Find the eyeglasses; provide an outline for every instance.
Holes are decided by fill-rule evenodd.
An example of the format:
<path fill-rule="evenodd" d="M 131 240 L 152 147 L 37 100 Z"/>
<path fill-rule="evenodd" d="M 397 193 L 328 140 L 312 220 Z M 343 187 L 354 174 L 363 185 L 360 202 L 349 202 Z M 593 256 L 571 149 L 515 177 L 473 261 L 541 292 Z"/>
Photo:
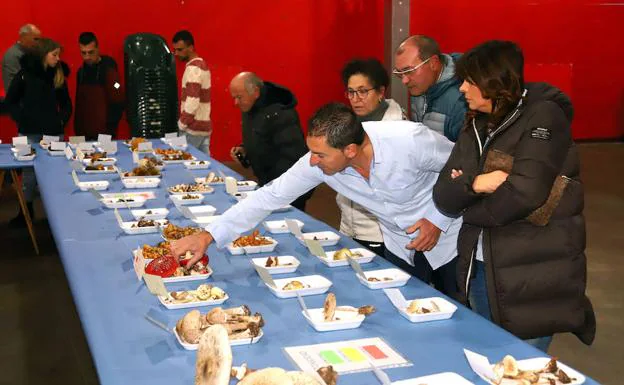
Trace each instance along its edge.
<path fill-rule="evenodd" d="M 371 89 L 356 89 L 358 90 L 349 89 L 345 91 L 345 96 L 349 99 L 354 99 L 356 95 L 361 99 L 367 98 L 366 97 L 370 91 L 374 90 L 374 88 L 369 88 Z"/>
<path fill-rule="evenodd" d="M 417 70 L 425 64 L 432 58 L 430 57 L 416 66 L 410 67 L 407 68 L 402 70 L 395 69 L 391 72 L 395 75 L 401 80 L 404 76 L 408 76 L 412 73 Z"/>

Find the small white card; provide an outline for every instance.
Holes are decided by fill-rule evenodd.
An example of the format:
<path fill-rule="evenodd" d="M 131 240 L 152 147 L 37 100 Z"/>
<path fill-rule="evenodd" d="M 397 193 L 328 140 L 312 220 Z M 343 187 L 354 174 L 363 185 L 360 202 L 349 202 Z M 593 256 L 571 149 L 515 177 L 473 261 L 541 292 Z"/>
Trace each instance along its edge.
<path fill-rule="evenodd" d="M 486 357 L 466 349 L 464 349 L 464 353 L 472 370 L 480 377 L 487 382 L 493 383 L 496 376 L 489 361 Z"/>
<path fill-rule="evenodd" d="M 58 142 L 60 141 L 60 137 L 59 136 L 55 136 L 43 135 L 43 139 L 42 137 L 43 142 L 48 143 Z"/>
<path fill-rule="evenodd" d="M 187 139 L 185 135 L 177 137 L 172 138 L 169 140 L 169 144 L 171 147 L 178 148 L 183 148 L 187 147 Z"/>
<path fill-rule="evenodd" d="M 28 145 L 28 141 L 27 136 L 17 136 L 19 137 L 14 137 L 12 138 L 12 142 L 13 146 L 24 146 Z"/>
<path fill-rule="evenodd" d="M 269 273 L 264 267 L 257 265 L 253 264 L 260 277 L 266 284 L 275 289 L 277 288 L 275 283 L 273 279 Z"/>
<path fill-rule="evenodd" d="M 137 152 L 132 152 L 132 156 L 133 162 L 134 164 L 138 164 L 139 162 L 139 156 Z"/>
<path fill-rule="evenodd" d="M 69 139 L 69 143 L 73 144 L 77 144 L 85 142 L 85 136 L 70 136 Z"/>
<path fill-rule="evenodd" d="M 88 151 L 92 150 L 93 147 L 91 143 L 83 142 L 80 143 L 79 142 L 77 148 L 83 151 Z"/>
<path fill-rule="evenodd" d="M 155 275 L 143 273 L 143 278 L 146 284 L 149 291 L 153 294 L 157 296 L 162 296 L 167 297 L 168 293 L 163 281 L 162 277 Z"/>
<path fill-rule="evenodd" d="M 110 143 L 112 139 L 112 137 L 111 135 L 103 134 L 98 134 L 98 141 L 100 144 L 101 145 L 108 143 Z"/>
<path fill-rule="evenodd" d="M 65 149 L 65 155 L 68 161 L 72 159 L 74 155 L 70 147 L 68 146 L 66 146 Z"/>
<path fill-rule="evenodd" d="M 327 258 L 326 254 L 319 241 L 318 240 L 308 239 L 304 239 L 305 244 L 311 254 L 322 258 Z"/>
<path fill-rule="evenodd" d="M 85 156 L 83 151 L 79 148 L 77 148 L 76 151 L 76 158 L 81 161 L 84 160 L 84 156 Z"/>
<path fill-rule="evenodd" d="M 30 154 L 31 152 L 31 146 L 29 145 L 20 145 L 16 146 L 17 151 L 16 155 L 19 156 L 25 156 Z"/>
<path fill-rule="evenodd" d="M 234 178 L 229 176 L 225 178 L 225 182 L 226 192 L 231 195 L 235 195 L 238 191 L 237 180 Z"/>
<path fill-rule="evenodd" d="M 189 208 L 183 205 L 177 206 L 176 207 L 181 211 L 184 216 L 191 219 L 196 218 Z"/>
<path fill-rule="evenodd" d="M 101 200 L 103 199 L 103 196 L 99 192 L 94 189 L 89 189 L 89 191 L 96 199 Z"/>
<path fill-rule="evenodd" d="M 146 142 L 142 142 L 138 144 L 138 146 L 137 150 L 140 152 L 147 152 L 152 151 L 152 143 L 148 141 Z"/>
<path fill-rule="evenodd" d="M 297 237 L 302 238 L 303 238 L 303 235 L 296 221 L 291 219 L 286 219 L 285 221 L 289 231 Z"/>
<path fill-rule="evenodd" d="M 72 170 L 72 177 L 74 182 L 76 186 L 80 186 L 79 185 L 80 182 L 75 170 Z"/>
<path fill-rule="evenodd" d="M 120 215 L 117 208 L 115 208 L 114 211 L 115 216 L 117 220 L 119 227 L 122 228 L 123 226 L 123 220 Z"/>
<path fill-rule="evenodd" d="M 383 289 L 384 292 L 393 305 L 398 309 L 403 309 L 407 308 L 408 304 L 407 301 L 402 294 L 399 289 L 395 288 L 391 288 L 387 289 Z"/>
<path fill-rule="evenodd" d="M 366 277 L 359 263 L 354 259 L 350 257 L 347 257 L 347 259 L 350 265 L 357 275 L 364 280 L 366 280 Z"/>
<path fill-rule="evenodd" d="M 163 136 L 167 139 L 176 138 L 178 137 L 178 133 L 177 132 L 173 132 L 171 133 L 165 133 L 165 136 Z"/>
<path fill-rule="evenodd" d="M 84 167 L 82 163 L 74 160 L 70 162 L 70 166 L 71 166 L 73 170 L 79 171 L 83 171 Z"/>
<path fill-rule="evenodd" d="M 306 315 L 311 321 L 312 319 L 312 318 L 307 307 L 303 298 L 300 294 L 299 291 L 296 291 L 297 298 L 300 305 L 302 309 Z"/>
<path fill-rule="evenodd" d="M 115 154 L 117 151 L 117 143 L 115 142 L 109 142 L 107 143 L 103 143 L 100 145 L 101 149 L 103 152 L 107 152 L 109 154 Z"/>
<path fill-rule="evenodd" d="M 142 280 L 145 270 L 145 261 L 142 255 L 141 249 L 137 249 L 133 257 L 133 266 L 137 277 L 139 282 Z"/>
<path fill-rule="evenodd" d="M 54 142 L 49 142 L 50 144 L 50 150 L 55 151 L 62 151 L 66 149 L 66 143 L 64 142 L 52 141 Z"/>

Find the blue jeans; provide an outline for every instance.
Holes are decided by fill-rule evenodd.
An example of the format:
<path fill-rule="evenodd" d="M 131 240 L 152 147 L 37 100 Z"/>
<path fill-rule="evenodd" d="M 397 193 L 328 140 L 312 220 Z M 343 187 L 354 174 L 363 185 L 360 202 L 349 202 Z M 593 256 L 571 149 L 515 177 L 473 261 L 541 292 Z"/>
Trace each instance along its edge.
<path fill-rule="evenodd" d="M 37 185 L 35 173 L 34 168 L 30 167 L 25 167 L 22 172 L 22 188 L 25 200 L 29 203 L 33 202 Z M 43 135 L 37 134 L 31 134 L 25 135 L 19 134 L 19 136 L 27 136 L 28 142 L 34 150 L 36 148 L 43 137 Z"/>
<path fill-rule="evenodd" d="M 471 279 L 468 298 L 472 310 L 491 322 L 491 315 L 489 301 L 487 294 L 486 278 L 485 271 L 485 264 L 480 261 L 475 261 L 473 267 L 475 270 L 475 276 Z M 552 342 L 553 336 L 547 336 L 536 338 L 523 340 L 533 346 L 546 353 L 551 342 Z"/>
<path fill-rule="evenodd" d="M 194 135 L 188 133 L 184 131 L 180 130 L 178 134 L 186 136 L 188 144 L 193 146 L 202 152 L 209 156 L 210 156 L 210 136 Z"/>

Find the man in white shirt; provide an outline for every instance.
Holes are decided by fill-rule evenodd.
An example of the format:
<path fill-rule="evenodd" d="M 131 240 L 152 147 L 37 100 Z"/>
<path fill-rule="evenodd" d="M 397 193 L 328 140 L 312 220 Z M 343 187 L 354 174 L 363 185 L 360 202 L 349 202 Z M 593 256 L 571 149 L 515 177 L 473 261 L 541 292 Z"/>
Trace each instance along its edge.
<path fill-rule="evenodd" d="M 223 247 L 242 233 L 253 228 L 274 210 L 282 207 L 321 183 L 325 183 L 341 194 L 364 207 L 378 218 L 388 252 L 385 257 L 405 270 L 426 282 L 432 280 L 414 265 L 414 253 L 421 251 L 434 271 L 455 262 L 457 254 L 457 237 L 462 220 L 448 217 L 437 210 L 432 199 L 432 189 L 450 154 L 453 144 L 443 136 L 418 123 L 405 121 L 389 122 L 385 121 L 360 123 L 351 109 L 339 103 L 331 103 L 318 110 L 310 120 L 307 142 L 310 151 L 281 176 L 227 211 L 204 232 L 172 243 L 172 253 L 178 256 L 190 251 L 199 259 L 204 253 L 209 244 L 215 241 L 218 247 Z M 436 288 L 454 297 L 457 290 L 454 269 L 447 269 L 448 277 Z"/>

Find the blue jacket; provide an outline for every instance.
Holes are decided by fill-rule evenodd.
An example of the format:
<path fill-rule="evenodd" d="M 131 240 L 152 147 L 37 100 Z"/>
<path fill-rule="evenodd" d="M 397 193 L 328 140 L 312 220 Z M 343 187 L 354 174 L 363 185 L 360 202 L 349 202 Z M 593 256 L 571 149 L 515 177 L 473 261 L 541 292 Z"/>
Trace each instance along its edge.
<path fill-rule="evenodd" d="M 467 107 L 465 99 L 463 95 L 459 90 L 461 83 L 459 79 L 455 77 L 455 62 L 462 54 L 453 53 L 455 54 L 442 54 L 446 59 L 446 64 L 442 72 L 439 80 L 427 90 L 425 94 L 418 96 L 411 96 L 410 101 L 410 116 L 411 120 L 422 123 L 431 129 L 445 136 L 455 143 L 463 126 Z"/>

